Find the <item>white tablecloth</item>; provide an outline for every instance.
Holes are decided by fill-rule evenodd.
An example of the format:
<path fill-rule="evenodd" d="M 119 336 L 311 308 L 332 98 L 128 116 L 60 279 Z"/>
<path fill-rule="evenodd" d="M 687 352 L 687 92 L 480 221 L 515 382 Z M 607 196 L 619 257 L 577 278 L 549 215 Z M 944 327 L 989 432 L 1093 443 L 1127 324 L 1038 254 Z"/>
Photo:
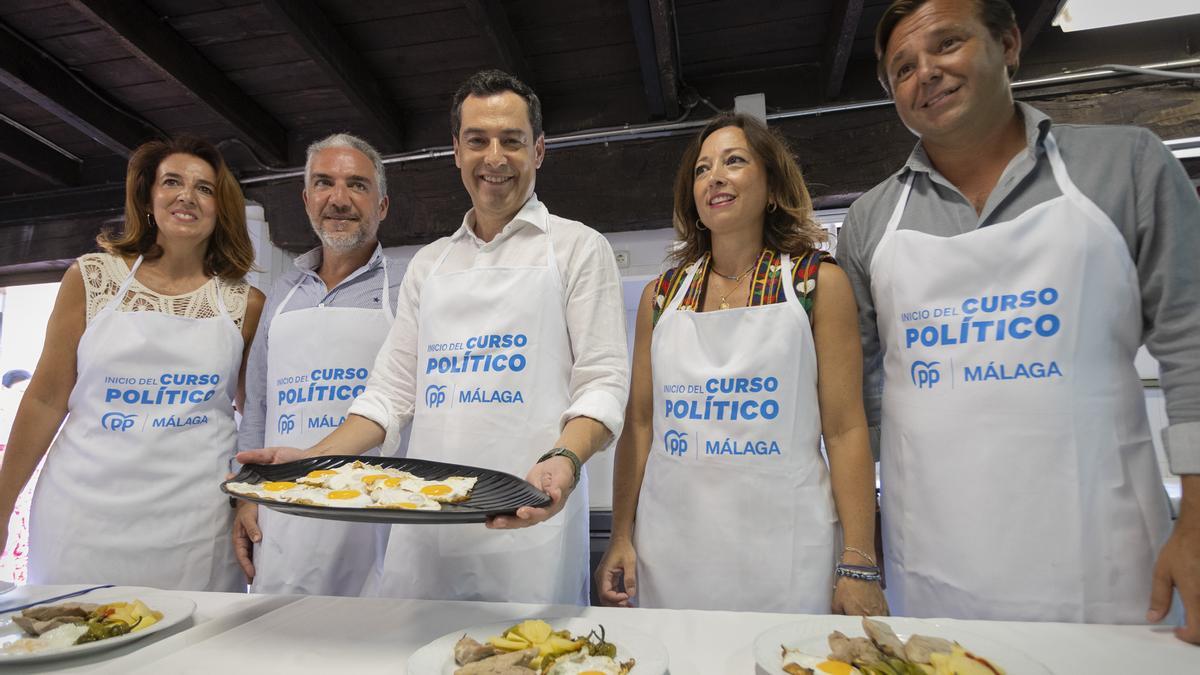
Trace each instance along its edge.
<path fill-rule="evenodd" d="M 750 675 L 756 672 L 751 646 L 758 635 L 774 626 L 814 618 L 779 614 L 551 606 L 504 603 L 447 602 L 362 598 L 303 597 L 171 592 L 196 601 L 197 612 L 189 622 L 118 649 L 84 658 L 49 662 L 38 668 L 23 667 L 20 672 L 257 674 L 405 673 L 408 657 L 421 646 L 445 634 L 476 625 L 534 617 L 579 616 L 602 623 L 618 624 L 654 636 L 668 648 L 671 675 Z M 1015 646 L 1059 675 L 1089 674 L 1200 673 L 1200 648 L 1180 643 L 1166 627 L 938 620 L 943 624 L 1000 644 Z M 72 590 L 64 587 L 24 587 L 0 598 L 2 608 Z M 857 620 L 845 617 L 824 617 L 830 628 L 852 629 Z M 130 589 L 132 597 L 146 597 L 146 592 Z M 15 671 L 0 666 L 0 674 Z"/>

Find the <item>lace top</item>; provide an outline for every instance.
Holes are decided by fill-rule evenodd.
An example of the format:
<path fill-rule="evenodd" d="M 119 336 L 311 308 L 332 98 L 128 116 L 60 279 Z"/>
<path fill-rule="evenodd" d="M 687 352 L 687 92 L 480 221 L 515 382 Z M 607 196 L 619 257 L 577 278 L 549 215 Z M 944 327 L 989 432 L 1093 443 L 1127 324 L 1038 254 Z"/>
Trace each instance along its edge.
<path fill-rule="evenodd" d="M 131 283 L 124 298 L 116 307 L 117 311 L 154 311 L 187 318 L 212 318 L 220 315 L 219 292 L 227 311 L 240 331 L 248 301 L 249 284 L 243 280 L 231 283 L 214 277 L 194 291 L 180 295 L 163 295 L 144 286 L 135 278 Z M 122 257 L 106 253 L 92 253 L 80 257 L 78 261 L 85 287 L 88 324 L 116 294 L 129 273 L 129 267 Z"/>

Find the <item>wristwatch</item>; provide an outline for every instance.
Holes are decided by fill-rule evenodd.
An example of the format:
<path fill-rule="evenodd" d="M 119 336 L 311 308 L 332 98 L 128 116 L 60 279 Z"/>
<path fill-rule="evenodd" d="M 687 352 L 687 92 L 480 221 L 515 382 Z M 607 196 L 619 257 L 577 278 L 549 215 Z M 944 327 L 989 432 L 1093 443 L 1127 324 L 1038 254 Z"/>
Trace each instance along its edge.
<path fill-rule="evenodd" d="M 542 455 L 536 463 L 540 463 L 554 457 L 560 456 L 565 457 L 572 463 L 573 469 L 573 479 L 572 488 L 578 484 L 580 478 L 582 463 L 578 456 L 572 451 L 563 447 L 557 447 Z"/>

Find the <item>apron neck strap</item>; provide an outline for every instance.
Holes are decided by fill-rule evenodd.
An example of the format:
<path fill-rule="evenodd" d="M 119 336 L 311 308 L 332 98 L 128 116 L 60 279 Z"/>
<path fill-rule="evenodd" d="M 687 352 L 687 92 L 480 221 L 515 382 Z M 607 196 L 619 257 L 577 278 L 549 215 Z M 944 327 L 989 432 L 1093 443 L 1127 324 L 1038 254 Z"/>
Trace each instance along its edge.
<path fill-rule="evenodd" d="M 105 305 L 104 310 L 117 307 L 122 303 L 131 285 L 135 278 L 135 274 L 144 260 L 144 256 L 139 255 L 120 286 L 117 292 L 109 302 Z"/>
<path fill-rule="evenodd" d="M 213 280 L 215 287 L 215 292 L 218 308 L 222 315 L 229 315 L 224 298 L 224 289 L 225 285 L 220 276 L 214 276 Z"/>
<path fill-rule="evenodd" d="M 796 293 L 793 268 L 791 261 L 790 253 L 782 253 L 780 263 L 780 282 L 783 286 L 785 295 L 788 302 L 799 304 L 799 299 Z M 801 264 L 804 264 L 802 259 Z"/>
<path fill-rule="evenodd" d="M 874 266 L 876 258 L 878 258 L 883 243 L 886 238 L 897 230 L 905 209 L 906 205 L 911 193 L 914 174 L 911 170 L 905 178 L 901 194 L 882 235 L 876 245 L 871 260 L 871 266 Z"/>
<path fill-rule="evenodd" d="M 381 252 L 382 279 L 383 277 L 381 294 L 382 304 L 382 308 L 389 323 L 395 319 L 390 300 L 390 287 L 387 256 Z"/>
<path fill-rule="evenodd" d="M 696 276 L 697 271 L 704 266 L 706 259 L 709 254 L 706 254 L 686 267 L 687 273 L 682 283 L 678 286 L 674 296 L 664 310 L 664 314 L 669 311 L 676 311 L 686 296 Z"/>
<path fill-rule="evenodd" d="M 901 220 L 908 200 L 910 196 L 912 187 L 914 172 L 910 171 L 905 180 L 900 197 L 884 231 L 884 236 L 896 231 Z"/>
<path fill-rule="evenodd" d="M 291 288 L 278 305 L 272 317 L 272 322 L 282 314 L 286 306 L 304 280 L 306 275 L 302 274 L 300 278 Z"/>
<path fill-rule="evenodd" d="M 1081 193 L 1069 177 L 1067 170 L 1056 141 L 1052 133 L 1048 131 L 1044 137 L 1043 142 L 1055 181 L 1062 193 L 1070 199 L 1075 200 Z"/>

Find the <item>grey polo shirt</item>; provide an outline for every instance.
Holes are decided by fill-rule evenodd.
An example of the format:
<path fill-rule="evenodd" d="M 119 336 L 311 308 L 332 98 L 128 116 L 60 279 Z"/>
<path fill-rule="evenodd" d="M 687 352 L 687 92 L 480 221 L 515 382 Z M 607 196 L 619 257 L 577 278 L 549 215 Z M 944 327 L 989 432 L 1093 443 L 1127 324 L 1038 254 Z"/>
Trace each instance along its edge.
<path fill-rule="evenodd" d="M 332 289 L 328 289 L 317 273 L 322 260 L 322 250 L 319 246 L 295 258 L 295 266 L 276 281 L 268 294 L 248 359 L 245 380 L 246 392 L 244 410 L 238 433 L 239 451 L 263 447 L 265 437 L 267 380 L 268 340 L 272 322 L 280 304 L 295 285 L 300 284 L 283 309 L 283 313 L 319 306 L 373 309 L 382 308 L 383 265 L 384 255 L 382 247 L 378 245 L 366 264 L 353 272 Z M 389 288 L 389 301 L 394 312 L 406 266 L 388 258 L 387 273 Z"/>
<path fill-rule="evenodd" d="M 1044 113 L 1024 103 L 1015 104 L 1025 120 L 1027 148 L 1011 160 L 979 215 L 967 198 L 933 167 L 919 141 L 904 167 L 858 199 L 849 209 L 838 243 L 837 257 L 851 281 L 858 304 L 864 355 L 864 399 L 870 426 L 878 428 L 883 385 L 882 356 L 871 289 L 870 262 L 896 204 L 908 173 L 914 174 L 912 191 L 899 229 L 916 229 L 932 235 L 954 236 L 1016 217 L 1036 205 L 1061 195 L 1041 141 L 1052 128 L 1072 181 L 1112 219 L 1125 241 L 1136 267 L 1142 299 L 1143 342 L 1159 362 L 1169 424 L 1163 434 L 1172 471 L 1183 475 L 1200 472 L 1200 198 L 1179 162 L 1152 132 L 1138 127 L 1054 124 Z"/>

